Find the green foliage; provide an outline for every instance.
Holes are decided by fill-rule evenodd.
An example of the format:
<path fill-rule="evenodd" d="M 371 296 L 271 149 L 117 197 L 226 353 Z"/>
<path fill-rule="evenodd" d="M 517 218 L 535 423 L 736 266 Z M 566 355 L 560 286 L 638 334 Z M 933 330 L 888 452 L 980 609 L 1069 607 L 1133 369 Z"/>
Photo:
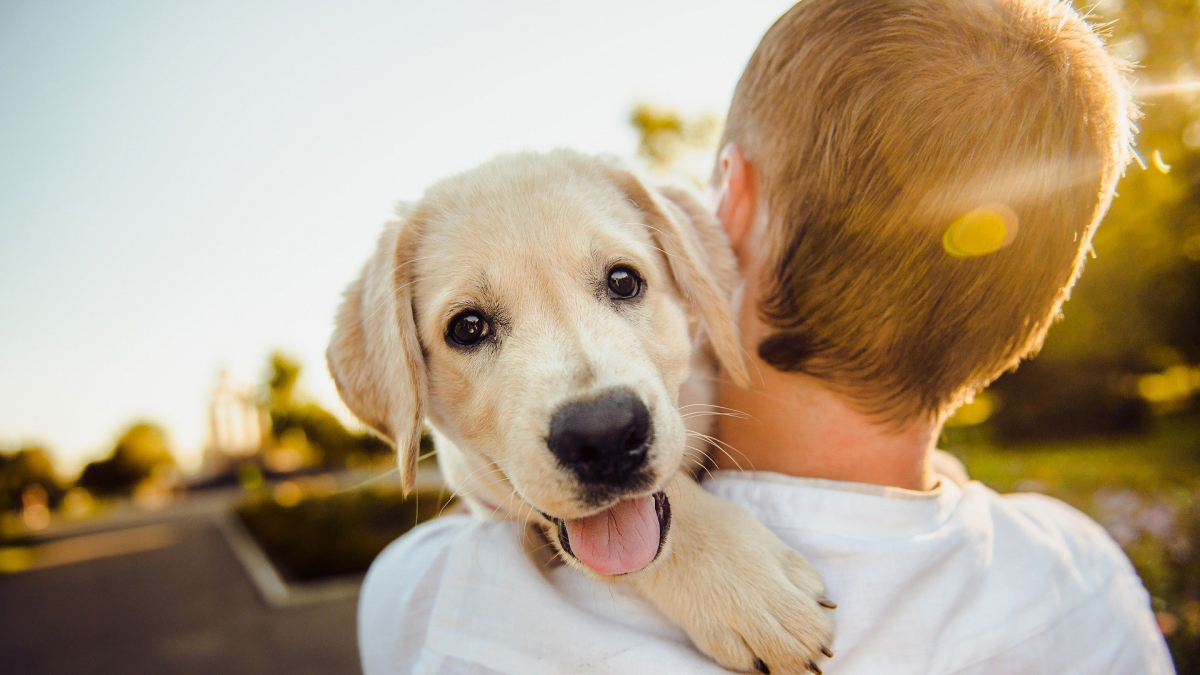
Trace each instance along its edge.
<path fill-rule="evenodd" d="M 358 461 L 391 456 L 394 452 L 387 443 L 370 433 L 350 431 L 331 413 L 310 401 L 304 401 L 297 393 L 297 383 L 303 368 L 299 361 L 280 352 L 270 355 L 266 378 L 267 400 L 271 426 L 270 441 L 275 446 L 297 442 L 305 444 L 315 455 L 315 461 L 324 467 L 337 468 L 353 464 Z"/>
<path fill-rule="evenodd" d="M 275 351 L 269 357 L 266 385 L 268 392 L 268 403 L 271 409 L 285 409 L 292 406 L 296 386 L 302 367 L 298 360 L 280 351 Z"/>
<path fill-rule="evenodd" d="M 389 457 L 393 451 L 384 441 L 369 433 L 355 433 L 347 430 L 335 416 L 314 403 L 304 403 L 270 410 L 272 436 L 281 440 L 290 430 L 299 430 L 303 432 L 304 439 L 320 453 L 320 464 L 332 467 L 346 466 L 356 454 L 366 457 Z"/>
<path fill-rule="evenodd" d="M 109 495 L 129 494 L 137 484 L 153 476 L 157 469 L 173 465 L 174 461 L 165 431 L 154 422 L 136 422 L 121 435 L 109 456 L 102 460 L 94 461 L 86 465 L 76 484 L 96 494 Z"/>
<path fill-rule="evenodd" d="M 29 445 L 11 453 L 0 452 L 0 512 L 21 510 L 24 495 L 30 487 L 39 486 L 44 490 L 51 506 L 56 506 L 64 493 L 49 453 L 45 448 L 35 445 Z"/>
<path fill-rule="evenodd" d="M 701 185 L 708 176 L 722 125 L 719 117 L 709 114 L 692 117 L 686 117 L 671 109 L 646 103 L 636 105 L 630 116 L 630 122 L 639 135 L 638 156 L 647 163 L 650 169 L 661 174 L 679 174 Z"/>
<path fill-rule="evenodd" d="M 264 491 L 237 510 L 238 515 L 272 560 L 290 580 L 299 581 L 339 575 L 363 573 L 383 548 L 417 524 L 440 514 L 447 505 L 449 495 L 439 491 L 419 491 L 406 499 L 398 488 L 376 488 L 323 496 L 309 496 L 290 506 L 282 504 Z"/>

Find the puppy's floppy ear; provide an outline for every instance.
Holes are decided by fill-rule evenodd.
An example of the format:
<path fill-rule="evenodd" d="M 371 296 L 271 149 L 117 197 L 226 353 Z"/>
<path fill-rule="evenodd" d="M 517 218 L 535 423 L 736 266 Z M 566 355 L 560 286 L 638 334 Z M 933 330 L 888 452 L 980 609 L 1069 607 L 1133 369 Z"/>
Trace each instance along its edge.
<path fill-rule="evenodd" d="M 736 276 L 736 263 L 727 238 L 719 224 L 690 193 L 680 189 L 668 188 L 657 190 L 647 187 L 634 173 L 615 165 L 607 165 L 608 172 L 630 201 L 642 212 L 656 244 L 665 254 L 675 282 L 694 312 L 700 317 L 721 367 L 738 386 L 749 387 L 750 381 L 741 350 L 738 327 L 732 312 L 730 300 Z"/>
<path fill-rule="evenodd" d="M 417 236 L 414 225 L 401 212 L 402 221 L 388 223 L 373 256 L 365 265 L 358 279 L 347 288 L 335 321 L 335 328 L 327 353 L 328 366 L 342 398 L 353 413 L 397 448 L 402 489 L 407 493 L 414 487 L 424 418 L 426 379 L 423 354 L 417 335 L 412 303 L 411 282 L 411 263 Z"/>

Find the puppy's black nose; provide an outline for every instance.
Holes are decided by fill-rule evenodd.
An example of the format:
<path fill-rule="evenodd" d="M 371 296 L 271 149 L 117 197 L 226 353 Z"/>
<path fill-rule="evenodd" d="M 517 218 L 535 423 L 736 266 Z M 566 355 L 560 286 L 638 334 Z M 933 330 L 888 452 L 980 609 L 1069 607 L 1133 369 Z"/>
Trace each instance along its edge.
<path fill-rule="evenodd" d="M 548 446 L 561 463 L 586 483 L 620 486 L 631 484 L 639 478 L 639 471 L 645 463 L 652 430 L 650 413 L 637 395 L 629 388 L 617 388 L 592 399 L 575 401 L 562 405 L 551 418 Z"/>

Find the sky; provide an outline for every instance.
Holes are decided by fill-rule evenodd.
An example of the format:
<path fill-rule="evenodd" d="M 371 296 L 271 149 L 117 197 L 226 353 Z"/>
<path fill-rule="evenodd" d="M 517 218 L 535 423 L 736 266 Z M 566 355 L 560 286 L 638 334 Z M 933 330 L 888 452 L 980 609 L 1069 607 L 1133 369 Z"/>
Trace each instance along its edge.
<path fill-rule="evenodd" d="M 153 419 L 167 427 L 184 468 L 195 468 L 206 439 L 207 402 L 221 368 L 243 383 L 258 382 L 272 349 L 286 350 L 306 365 L 300 386 L 311 396 L 349 421 L 325 368 L 323 355 L 341 291 L 358 272 L 396 201 L 418 199 L 427 185 L 504 151 L 561 147 L 632 157 L 638 139 L 626 120 L 633 105 L 646 100 L 690 114 L 724 113 L 740 72 L 762 34 L 793 0 L 541 2 L 142 2 L 61 1 L 0 3 L 0 449 L 32 441 L 46 444 L 67 473 L 108 452 L 120 430 L 135 419 Z"/>

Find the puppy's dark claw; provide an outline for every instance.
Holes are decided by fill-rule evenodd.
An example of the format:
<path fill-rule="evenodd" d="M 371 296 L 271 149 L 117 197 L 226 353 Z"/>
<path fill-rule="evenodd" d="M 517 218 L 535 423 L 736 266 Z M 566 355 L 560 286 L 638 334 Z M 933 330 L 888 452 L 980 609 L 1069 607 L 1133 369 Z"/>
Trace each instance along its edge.
<path fill-rule="evenodd" d="M 766 675 L 770 675 L 770 670 L 766 664 L 760 658 L 756 658 L 755 663 L 755 667 L 757 671 Z"/>
<path fill-rule="evenodd" d="M 829 658 L 833 658 L 833 652 L 826 646 L 822 646 L 821 650 L 824 655 Z"/>
<path fill-rule="evenodd" d="M 822 675 L 822 671 L 814 662 L 809 662 L 807 666 L 808 670 L 817 675 Z"/>
<path fill-rule="evenodd" d="M 826 597 L 823 596 L 817 599 L 817 603 L 821 606 L 828 609 L 837 609 L 837 604 L 833 602 Z"/>

